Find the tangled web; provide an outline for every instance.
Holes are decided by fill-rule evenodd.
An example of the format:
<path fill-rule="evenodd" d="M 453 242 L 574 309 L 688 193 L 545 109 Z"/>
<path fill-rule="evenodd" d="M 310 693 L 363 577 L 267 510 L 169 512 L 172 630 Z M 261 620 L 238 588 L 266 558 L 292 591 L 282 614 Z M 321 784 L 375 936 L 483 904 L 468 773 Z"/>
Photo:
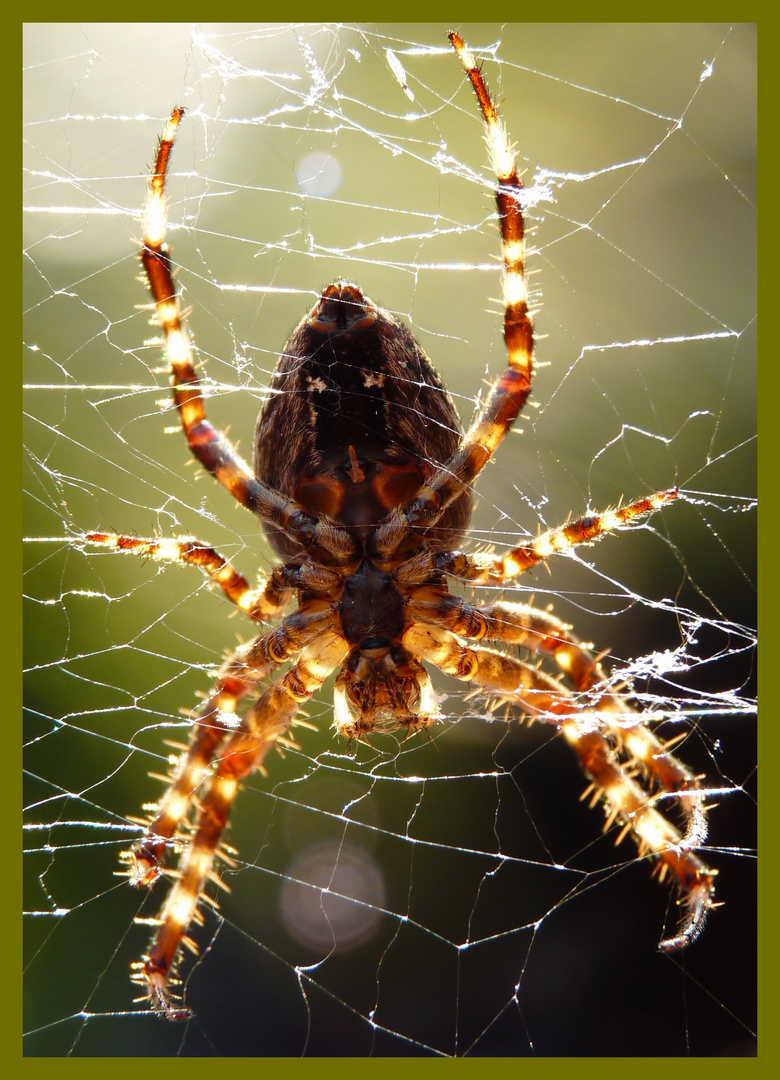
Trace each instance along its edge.
<path fill-rule="evenodd" d="M 128 966 L 145 950 L 148 929 L 132 921 L 157 914 L 164 884 L 145 895 L 114 875 L 145 804 L 158 799 L 172 741 L 186 741 L 190 713 L 228 649 L 252 634 L 195 569 L 98 553 L 78 540 L 90 529 L 199 537 L 249 575 L 275 563 L 255 521 L 191 463 L 172 408 L 136 260 L 146 168 L 171 105 L 187 107 L 168 190 L 174 259 L 210 396 L 209 416 L 249 453 L 255 415 L 283 341 L 328 281 L 350 277 L 409 324 L 449 385 L 465 423 L 504 362 L 492 183 L 475 106 L 442 26 L 33 26 L 26 28 L 25 384 L 26 388 L 26 1043 L 28 1055 L 749 1055 L 754 1047 L 754 490 L 755 372 L 754 27 L 744 26 L 459 26 L 481 58 L 526 173 L 539 365 L 530 406 L 479 481 L 472 544 L 506 546 L 575 515 L 677 484 L 683 497 L 651 520 L 519 579 L 504 595 L 556 611 L 620 676 L 713 795 L 705 859 L 718 870 L 718 900 L 700 940 L 682 954 L 660 955 L 654 946 L 677 919 L 673 899 L 632 845 L 602 831 L 603 813 L 578 800 L 586 783 L 570 751 L 551 729 L 490 712 L 455 680 L 438 680 L 447 719 L 427 736 L 346 746 L 331 733 L 331 686 L 311 704 L 296 747 L 273 757 L 240 795 L 228 840 L 238 852 L 217 912 L 206 908 L 198 958 L 184 964 L 190 1022 L 165 1024 L 134 1000 Z"/>

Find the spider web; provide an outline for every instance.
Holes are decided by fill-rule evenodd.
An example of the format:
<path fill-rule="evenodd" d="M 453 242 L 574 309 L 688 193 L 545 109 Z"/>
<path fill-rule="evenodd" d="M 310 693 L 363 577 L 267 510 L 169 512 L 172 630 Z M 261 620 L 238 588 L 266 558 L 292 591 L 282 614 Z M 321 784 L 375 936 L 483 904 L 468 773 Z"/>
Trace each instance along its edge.
<path fill-rule="evenodd" d="M 755 371 L 754 26 L 462 25 L 500 103 L 528 185 L 539 367 L 530 406 L 479 481 L 472 545 L 508 545 L 575 515 L 678 483 L 684 498 L 648 522 L 524 577 L 504 595 L 553 609 L 599 649 L 659 720 L 663 737 L 684 736 L 676 752 L 713 790 L 706 858 L 718 871 L 719 908 L 685 954 L 659 955 L 654 946 L 677 919 L 672 900 L 630 843 L 602 833 L 603 813 L 578 800 L 586 783 L 568 747 L 548 729 L 490 715 L 460 682 L 439 679 L 447 719 L 427 737 L 347 747 L 331 734 L 331 684 L 310 706 L 298 749 L 270 757 L 268 777 L 253 776 L 238 801 L 229 838 L 239 854 L 218 914 L 206 910 L 199 960 L 185 963 L 189 1024 L 164 1024 L 134 1001 L 127 967 L 145 950 L 147 930 L 132 921 L 158 912 L 163 889 L 144 896 L 114 875 L 143 803 L 157 799 L 171 740 L 186 740 L 188 715 L 227 650 L 252 633 L 194 569 L 99 553 L 66 541 L 91 529 L 198 536 L 249 575 L 274 563 L 257 524 L 189 460 L 170 401 L 135 259 L 146 167 L 170 106 L 187 106 L 170 179 L 171 243 L 210 395 L 209 414 L 249 455 L 254 418 L 283 341 L 324 285 L 341 275 L 407 320 L 448 383 L 465 424 L 503 362 L 492 185 L 475 105 L 442 26 L 36 25 L 26 27 L 25 383 L 26 387 L 26 1043 L 28 1055 L 408 1055 L 740 1055 L 754 1052 L 754 493 Z"/>

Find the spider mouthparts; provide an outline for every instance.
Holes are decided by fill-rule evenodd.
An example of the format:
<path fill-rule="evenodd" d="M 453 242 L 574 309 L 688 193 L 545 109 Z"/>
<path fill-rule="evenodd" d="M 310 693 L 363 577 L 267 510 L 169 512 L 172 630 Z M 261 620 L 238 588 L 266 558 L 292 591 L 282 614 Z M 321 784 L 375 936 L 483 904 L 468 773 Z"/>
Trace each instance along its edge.
<path fill-rule="evenodd" d="M 340 734 L 350 739 L 363 737 L 374 730 L 388 732 L 401 728 L 408 734 L 426 728 L 438 718 L 438 705 L 429 677 L 423 665 L 400 646 L 374 639 L 366 639 L 359 647 L 354 649 L 340 671 L 334 689 L 334 726 Z"/>

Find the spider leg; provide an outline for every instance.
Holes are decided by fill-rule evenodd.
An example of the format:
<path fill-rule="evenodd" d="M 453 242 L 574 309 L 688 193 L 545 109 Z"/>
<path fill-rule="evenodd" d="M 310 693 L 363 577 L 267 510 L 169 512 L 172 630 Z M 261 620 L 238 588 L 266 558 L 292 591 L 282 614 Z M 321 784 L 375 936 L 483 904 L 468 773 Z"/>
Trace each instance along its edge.
<path fill-rule="evenodd" d="M 684 912 L 676 935 L 659 943 L 660 950 L 669 951 L 683 947 L 698 936 L 713 900 L 714 873 L 689 848 L 691 843 L 655 807 L 666 792 L 663 787 L 657 796 L 650 795 L 629 774 L 630 762 L 622 764 L 607 734 L 620 746 L 623 742 L 635 758 L 655 741 L 642 725 L 631 723 L 625 731 L 616 718 L 631 712 L 614 694 L 598 695 L 598 690 L 576 695 L 550 676 L 513 657 L 490 650 L 465 646 L 453 632 L 431 622 L 413 624 L 404 634 L 403 645 L 447 674 L 497 693 L 504 700 L 520 704 L 530 715 L 556 725 L 578 755 L 582 768 L 607 806 L 607 826 L 619 818 L 636 839 L 641 853 L 648 852 L 659 860 L 661 877 L 669 870 L 676 880 Z M 673 760 L 658 742 L 661 758 Z M 520 633 L 527 634 L 530 630 L 518 619 Z M 571 656 L 573 641 L 567 641 L 566 653 Z M 582 663 L 583 657 L 575 652 L 575 659 Z"/>
<path fill-rule="evenodd" d="M 160 864 L 167 850 L 171 848 L 186 818 L 193 800 L 223 742 L 237 727 L 236 710 L 240 701 L 273 670 L 309 646 L 322 634 L 333 628 L 332 610 L 303 607 L 285 619 L 279 627 L 242 646 L 223 666 L 214 692 L 198 711 L 189 747 L 181 756 L 167 780 L 169 786 L 145 826 L 145 834 L 123 858 L 128 864 L 131 883 L 140 886 L 150 886 L 161 874 Z"/>
<path fill-rule="evenodd" d="M 476 585 L 501 585 L 551 556 L 568 550 L 577 545 L 592 542 L 606 534 L 631 524 L 636 518 L 656 510 L 677 498 L 679 494 L 677 487 L 657 492 L 615 509 L 586 515 L 569 524 L 548 530 L 529 542 L 502 554 L 467 554 L 460 552 L 442 552 L 435 557 L 435 567 L 447 574 Z"/>
<path fill-rule="evenodd" d="M 191 538 L 155 539 L 131 537 L 117 534 L 92 532 L 85 535 L 84 539 L 88 542 L 121 551 L 126 551 L 161 561 L 181 561 L 200 567 L 220 587 L 227 598 L 240 610 L 256 621 L 266 621 L 284 608 L 289 601 L 291 590 L 285 579 L 285 567 L 278 568 L 268 577 L 261 579 L 260 584 L 253 589 L 244 577 L 239 573 L 215 550 Z"/>
<path fill-rule="evenodd" d="M 533 324 L 528 308 L 525 263 L 524 221 L 521 200 L 523 186 L 518 176 L 513 152 L 496 109 L 474 60 L 458 34 L 450 33 L 449 37 L 475 90 L 484 121 L 490 158 L 497 179 L 496 198 L 502 245 L 504 314 L 504 334 L 508 365 L 493 387 L 483 407 L 455 453 L 416 494 L 410 502 L 397 510 L 377 532 L 373 549 L 380 559 L 397 552 L 412 530 L 434 526 L 445 510 L 476 478 L 494 453 L 525 404 L 531 389 L 534 351 Z"/>
<path fill-rule="evenodd" d="M 233 728 L 235 712 L 239 703 L 267 673 L 259 669 L 250 672 L 240 659 L 232 659 L 222 670 L 215 690 L 197 713 L 189 745 L 174 766 L 168 778 L 159 776 L 170 784 L 161 799 L 151 808 L 153 816 L 140 822 L 145 826 L 145 833 L 130 850 L 122 853 L 120 858 L 128 864 L 128 877 L 134 886 L 151 886 L 162 873 L 161 864 L 166 853 L 177 845 L 175 840 L 187 818 L 195 794 L 206 776 L 220 746 Z"/>
<path fill-rule="evenodd" d="M 415 591 L 407 605 L 407 613 L 414 621 L 445 628 L 459 637 L 502 642 L 519 646 L 537 654 L 550 656 L 580 695 L 588 694 L 588 706 L 598 710 L 601 720 L 627 758 L 653 777 L 660 790 L 677 798 L 687 825 L 679 844 L 686 849 L 695 849 L 704 843 L 707 833 L 705 797 L 694 774 L 670 753 L 664 744 L 643 723 L 642 716 L 631 708 L 626 697 L 612 691 L 608 678 L 597 659 L 571 632 L 571 628 L 551 614 L 526 605 L 502 602 L 477 607 L 447 592 L 437 598 L 423 588 Z"/>
<path fill-rule="evenodd" d="M 331 610 L 329 630 L 318 624 L 316 644 L 306 645 L 296 663 L 282 677 L 270 685 L 246 714 L 239 728 L 231 734 L 222 747 L 216 767 L 201 801 L 195 832 L 184 853 L 173 885 L 157 921 L 158 929 L 147 955 L 137 964 L 134 979 L 145 987 L 155 1009 L 170 1019 L 181 1019 L 188 1015 L 186 1010 L 171 1003 L 170 985 L 181 945 L 195 952 L 197 948 L 187 934 L 190 923 L 198 918 L 198 909 L 207 881 L 217 880 L 213 865 L 241 781 L 262 763 L 267 753 L 284 735 L 299 709 L 324 682 L 348 652 L 348 644 L 336 631 L 337 615 Z"/>
<path fill-rule="evenodd" d="M 346 562 L 355 554 L 355 544 L 346 530 L 309 514 L 296 502 L 258 480 L 229 440 L 207 420 L 201 381 L 195 371 L 190 340 L 183 320 L 166 237 L 165 181 L 177 130 L 184 112 L 182 107 L 173 110 L 160 143 L 149 187 L 145 216 L 141 260 L 153 299 L 158 320 L 163 332 L 173 386 L 173 397 L 192 454 L 237 500 L 263 520 L 274 523 L 309 552 L 323 551 L 338 562 Z"/>

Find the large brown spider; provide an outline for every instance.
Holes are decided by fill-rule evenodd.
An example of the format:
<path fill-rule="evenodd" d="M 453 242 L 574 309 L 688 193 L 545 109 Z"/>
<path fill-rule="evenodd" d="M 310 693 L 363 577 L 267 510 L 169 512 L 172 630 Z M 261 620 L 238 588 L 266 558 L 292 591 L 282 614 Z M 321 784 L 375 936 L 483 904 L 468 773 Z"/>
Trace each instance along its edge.
<path fill-rule="evenodd" d="M 90 543 L 201 566 L 238 608 L 260 624 L 281 613 L 295 593 L 298 608 L 228 658 L 207 701 L 198 711 L 189 746 L 172 771 L 170 784 L 127 858 L 132 884 L 149 887 L 160 875 L 165 854 L 183 845 L 180 866 L 156 925 L 155 938 L 133 974 L 156 1009 L 172 1020 L 189 1015 L 174 993 L 181 946 L 197 949 L 188 934 L 209 881 L 219 884 L 214 860 L 231 861 L 222 839 L 240 783 L 287 734 L 302 704 L 336 671 L 334 725 L 343 736 L 358 740 L 379 727 L 419 731 L 438 719 L 438 705 L 424 662 L 561 729 L 590 779 L 594 800 L 604 800 L 609 825 L 616 821 L 676 884 L 684 914 L 675 934 L 659 943 L 662 950 L 680 949 L 696 937 L 712 904 L 714 873 L 693 853 L 706 837 L 704 796 L 694 775 L 649 731 L 624 695 L 612 688 L 599 662 L 556 617 L 509 601 L 474 606 L 448 591 L 447 579 L 497 587 L 555 553 L 596 538 L 676 499 L 677 489 L 652 494 L 617 509 L 586 516 L 504 553 L 472 555 L 457 550 L 470 522 L 473 483 L 520 412 L 531 390 L 534 340 L 526 293 L 522 188 L 509 144 L 478 68 L 459 35 L 449 34 L 477 95 L 494 170 L 503 259 L 504 329 L 508 363 L 469 431 L 464 433 L 447 390 L 409 329 L 348 281 L 330 283 L 286 343 L 256 425 L 253 470 L 206 418 L 203 394 L 183 320 L 167 247 L 164 187 L 182 108 L 175 108 L 161 141 L 149 190 L 141 258 L 165 340 L 176 404 L 191 452 L 261 522 L 273 547 L 285 561 L 254 589 L 213 549 L 191 539 L 141 539 L 105 533 L 88 533 Z M 570 685 L 515 657 L 467 640 L 511 644 L 553 660 Z M 286 661 L 291 665 L 260 692 L 239 722 L 238 704 Z M 685 824 L 681 832 L 655 804 L 677 800 Z"/>

